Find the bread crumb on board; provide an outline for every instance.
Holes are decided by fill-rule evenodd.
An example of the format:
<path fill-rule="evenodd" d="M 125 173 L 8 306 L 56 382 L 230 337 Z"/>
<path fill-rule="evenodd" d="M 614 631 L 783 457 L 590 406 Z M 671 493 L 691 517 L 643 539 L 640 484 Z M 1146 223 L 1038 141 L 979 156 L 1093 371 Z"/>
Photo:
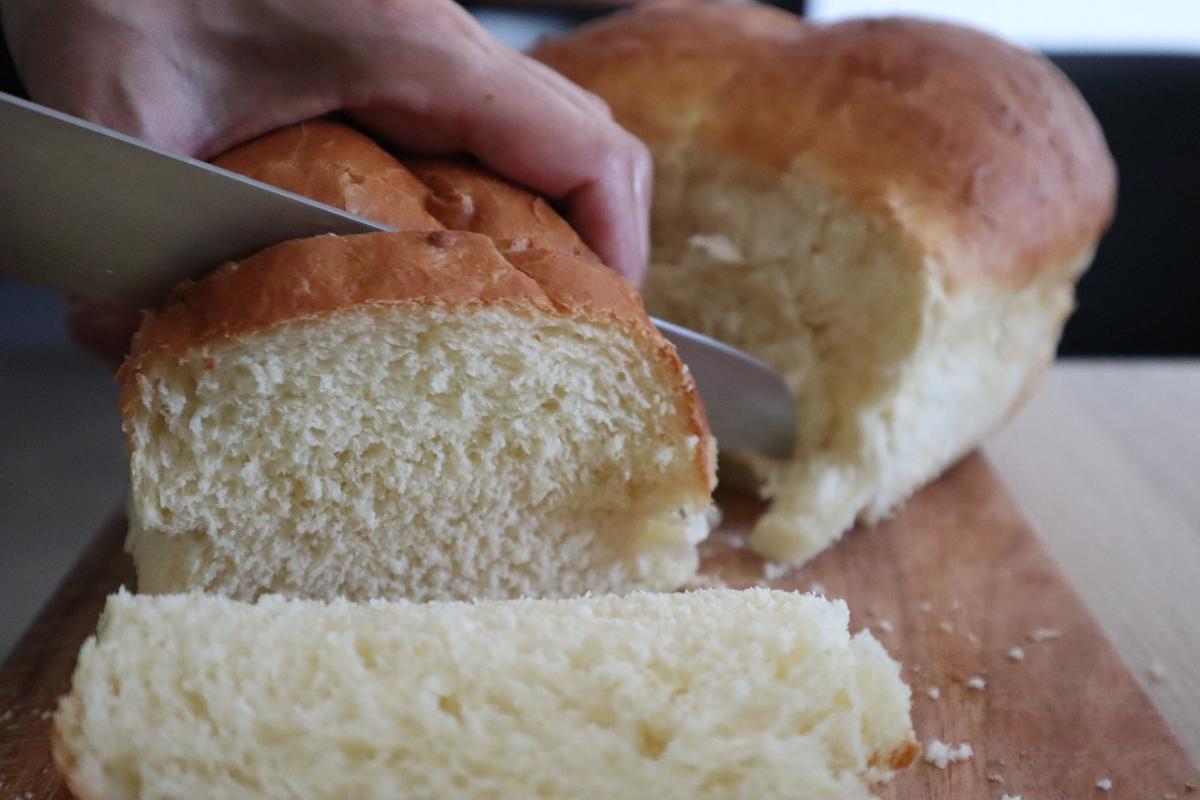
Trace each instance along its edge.
<path fill-rule="evenodd" d="M 928 613 L 932 611 L 932 604 L 930 601 L 926 600 L 922 601 L 918 604 L 918 608 L 923 612 Z"/>
<path fill-rule="evenodd" d="M 974 755 L 972 746 L 968 743 L 961 743 L 957 746 L 953 746 L 936 739 L 927 743 L 924 749 L 924 760 L 938 769 L 945 769 L 951 764 L 968 760 Z"/>
<path fill-rule="evenodd" d="M 987 781 L 994 783 L 1003 783 L 1004 781 L 1003 777 L 997 773 L 992 773 L 987 776 Z"/>
<path fill-rule="evenodd" d="M 1025 654 L 1024 649 L 1019 646 L 1014 646 L 1009 650 L 1007 655 L 1010 660 L 1019 662 L 1024 660 Z"/>
<path fill-rule="evenodd" d="M 1000 800 L 1024 800 L 1022 795 L 1012 795 L 1004 794 Z"/>
<path fill-rule="evenodd" d="M 819 582 L 813 582 L 809 588 L 809 593 L 818 596 L 826 596 L 826 589 L 825 585 Z"/>
<path fill-rule="evenodd" d="M 1147 674 L 1150 680 L 1155 683 L 1163 683 L 1167 677 L 1167 672 L 1165 667 L 1161 661 L 1155 660 L 1147 668 Z"/>
<path fill-rule="evenodd" d="M 1029 640 L 1035 643 L 1039 643 L 1047 641 L 1061 639 L 1064 634 L 1060 629 L 1048 627 L 1040 627 L 1033 630 L 1028 636 Z"/>
<path fill-rule="evenodd" d="M 948 634 L 953 632 L 953 624 L 946 620 L 944 620 L 939 623 L 939 628 L 944 632 Z"/>
<path fill-rule="evenodd" d="M 1111 780 L 1107 778 L 1103 778 L 1096 781 L 1095 785 L 1097 789 L 1107 792 L 1112 790 L 1113 784 Z"/>
<path fill-rule="evenodd" d="M 793 568 L 788 564 L 765 561 L 763 565 L 763 577 L 768 581 L 774 581 L 782 577 Z"/>
<path fill-rule="evenodd" d="M 889 634 L 894 631 L 894 625 L 889 619 L 880 619 L 874 624 L 882 633 Z"/>
<path fill-rule="evenodd" d="M 940 688 L 936 687 L 929 687 L 926 691 L 926 695 L 932 700 L 937 700 L 941 697 Z"/>
<path fill-rule="evenodd" d="M 971 676 L 964 682 L 967 688 L 978 691 L 983 691 L 986 687 L 986 680 L 979 676 Z"/>

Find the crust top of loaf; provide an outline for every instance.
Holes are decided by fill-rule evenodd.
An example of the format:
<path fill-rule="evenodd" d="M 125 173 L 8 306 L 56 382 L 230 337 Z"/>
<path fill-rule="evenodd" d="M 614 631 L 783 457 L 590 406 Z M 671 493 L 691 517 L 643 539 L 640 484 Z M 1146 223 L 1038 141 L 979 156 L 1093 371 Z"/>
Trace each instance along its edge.
<path fill-rule="evenodd" d="M 948 286 L 981 277 L 1026 283 L 1043 271 L 1089 253 L 1114 212 L 1115 168 L 1096 120 L 1074 87 L 1048 60 L 978 32 L 946 24 L 898 18 L 857 20 L 815 27 L 785 12 L 754 4 L 648 8 L 616 15 L 539 46 L 534 55 L 608 101 L 617 120 L 654 147 L 696 146 L 696 160 L 723 156 L 782 175 L 798 164 L 817 170 L 830 184 L 870 211 L 895 219 L 930 253 Z"/>
<path fill-rule="evenodd" d="M 395 303 L 448 307 L 507 305 L 537 313 L 610 320 L 642 340 L 653 355 L 678 381 L 689 429 L 697 436 L 696 463 L 708 489 L 716 482 L 707 419 L 690 373 L 648 318 L 635 287 L 600 262 L 569 225 L 544 200 L 469 163 L 435 159 L 413 159 L 412 170 L 352 126 L 321 118 L 277 131 L 235 149 L 216 160 L 218 165 L 396 227 L 397 232 L 315 237 L 284 242 L 236 263 L 227 263 L 199 281 L 180 284 L 161 310 L 146 315 L 118 376 L 122 384 L 121 408 L 128 415 L 138 393 L 136 376 L 160 357 L 178 357 L 209 343 L 268 330 L 273 326 L 359 307 Z"/>

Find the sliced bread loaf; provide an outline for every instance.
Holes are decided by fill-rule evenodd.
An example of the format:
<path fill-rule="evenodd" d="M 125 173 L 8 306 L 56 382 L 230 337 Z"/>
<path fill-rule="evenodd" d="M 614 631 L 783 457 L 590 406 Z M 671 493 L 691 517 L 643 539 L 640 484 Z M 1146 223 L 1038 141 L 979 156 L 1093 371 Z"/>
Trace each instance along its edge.
<path fill-rule="evenodd" d="M 121 406 L 131 451 L 130 540 L 141 591 L 168 592 L 199 588 L 246 599 L 271 591 L 304 597 L 405 597 L 414 599 L 572 595 L 589 591 L 676 588 L 694 574 L 713 482 L 712 442 L 690 377 L 670 346 L 649 323 L 635 289 L 597 261 L 546 203 L 469 166 L 428 161 L 416 175 L 353 129 L 322 120 L 257 141 L 225 162 L 353 210 L 373 213 L 407 232 L 289 241 L 181 288 L 162 310 L 145 319 L 124 368 Z M 485 233 L 447 231 L 427 208 L 462 225 Z"/>
<path fill-rule="evenodd" d="M 857 20 L 817 27 L 781 10 L 754 4 L 706 4 L 648 8 L 613 16 L 538 47 L 535 55 L 608 101 L 616 119 L 648 144 L 656 161 L 652 255 L 645 297 L 652 313 L 710 334 L 759 356 L 785 373 L 797 399 L 802 431 L 791 463 L 738 458 L 773 504 L 752 533 L 749 544 L 771 558 L 797 564 L 816 554 L 857 520 L 875 521 L 962 455 L 1009 415 L 1049 362 L 1073 299 L 1073 289 L 1113 211 L 1114 168 L 1097 123 L 1076 90 L 1046 59 L 961 27 L 904 19 Z"/>
<path fill-rule="evenodd" d="M 72 685 L 55 718 L 54 755 L 72 790 L 83 800 L 153 797 L 204 798 L 487 798 L 719 800 L 850 800 L 869 797 L 868 785 L 911 763 L 918 751 L 909 720 L 909 693 L 893 662 L 868 632 L 848 636 L 845 604 L 793 593 L 751 590 L 444 604 L 314 602 L 265 597 L 253 605 L 212 596 L 111 596 L 96 637 L 83 647 Z"/>

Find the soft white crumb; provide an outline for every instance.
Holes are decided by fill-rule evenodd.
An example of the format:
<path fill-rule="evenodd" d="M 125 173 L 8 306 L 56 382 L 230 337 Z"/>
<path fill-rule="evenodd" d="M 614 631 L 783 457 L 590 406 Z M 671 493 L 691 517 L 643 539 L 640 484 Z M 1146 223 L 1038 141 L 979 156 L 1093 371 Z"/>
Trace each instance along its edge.
<path fill-rule="evenodd" d="M 919 675 L 922 671 L 922 668 L 918 665 L 912 665 L 908 668 L 914 673 Z"/>
<path fill-rule="evenodd" d="M 1028 637 L 1030 641 L 1037 643 L 1046 641 L 1059 639 L 1063 637 L 1063 632 L 1059 629 L 1047 627 L 1039 627 L 1030 633 Z"/>
<path fill-rule="evenodd" d="M 939 769 L 944 769 L 951 764 L 968 760 L 973 756 L 973 749 L 969 743 L 961 743 L 957 746 L 949 745 L 939 740 L 935 739 L 927 743 L 924 749 L 924 760 Z"/>
<path fill-rule="evenodd" d="M 735 549 L 745 549 L 747 545 L 747 537 L 739 534 L 732 534 L 724 537 L 724 542 L 729 546 Z"/>
<path fill-rule="evenodd" d="M 826 587 L 821 582 L 813 582 L 809 588 L 809 592 L 814 595 L 821 596 L 826 596 Z"/>
<path fill-rule="evenodd" d="M 953 598 L 950 603 L 950 609 L 953 611 L 958 611 L 961 607 L 958 598 Z"/>
<path fill-rule="evenodd" d="M 894 631 L 894 627 L 891 621 L 887 619 L 881 619 L 876 622 L 875 626 L 884 633 L 891 633 Z"/>
<path fill-rule="evenodd" d="M 939 700 L 941 695 L 939 687 L 930 687 L 926 689 L 926 695 L 932 700 Z"/>
<path fill-rule="evenodd" d="M 953 633 L 953 624 L 946 620 L 944 620 L 939 623 L 939 627 L 943 632 L 948 633 Z"/>
<path fill-rule="evenodd" d="M 987 781 L 994 783 L 1003 783 L 1004 781 L 1003 777 L 996 773 L 992 773 L 987 776 Z"/>
<path fill-rule="evenodd" d="M 1165 667 L 1162 662 L 1155 660 L 1147 668 L 1147 674 L 1151 681 L 1155 683 L 1161 683 L 1165 681 L 1167 677 L 1167 672 Z"/>
<path fill-rule="evenodd" d="M 1003 794 L 1001 800 L 1023 800 L 1023 795 L 1013 795 Z"/>
<path fill-rule="evenodd" d="M 1008 652 L 1008 659 L 1019 662 L 1024 660 L 1025 654 L 1024 650 L 1019 646 L 1013 646 Z"/>
<path fill-rule="evenodd" d="M 763 576 L 768 581 L 773 581 L 779 579 L 790 571 L 791 567 L 787 564 L 765 561 L 763 567 Z"/>
<path fill-rule="evenodd" d="M 931 612 L 932 608 L 932 603 L 926 600 L 919 603 L 918 608 L 923 612 L 927 613 Z"/>
<path fill-rule="evenodd" d="M 978 645 L 980 640 L 976 634 L 972 632 L 967 632 L 965 635 L 966 640 L 973 645 Z"/>
<path fill-rule="evenodd" d="M 1112 780 L 1105 778 L 1097 780 L 1095 785 L 1097 789 L 1101 790 L 1106 792 L 1111 790 L 1113 785 Z"/>
<path fill-rule="evenodd" d="M 979 676 L 971 676 L 966 680 L 965 684 L 968 688 L 979 691 L 983 691 L 986 687 L 986 680 Z"/>
<path fill-rule="evenodd" d="M 1178 795 L 1173 792 L 1169 792 L 1162 795 L 1163 800 L 1178 800 Z"/>

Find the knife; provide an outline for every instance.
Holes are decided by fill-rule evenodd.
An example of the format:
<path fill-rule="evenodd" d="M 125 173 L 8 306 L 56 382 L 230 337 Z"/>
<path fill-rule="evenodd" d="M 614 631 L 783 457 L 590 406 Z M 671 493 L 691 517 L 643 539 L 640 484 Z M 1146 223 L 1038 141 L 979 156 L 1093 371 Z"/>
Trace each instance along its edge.
<path fill-rule="evenodd" d="M 122 300 L 142 308 L 153 305 L 181 280 L 198 277 L 225 261 L 237 260 L 282 241 L 327 233 L 348 234 L 390 230 L 385 226 L 200 161 L 176 155 L 139 140 L 0 92 L 0 269 L 8 275 L 88 298 Z M 747 354 L 701 334 L 655 318 L 653 322 L 673 344 L 694 377 L 719 443 L 782 458 L 791 456 L 795 434 L 795 405 L 782 375 Z"/>

